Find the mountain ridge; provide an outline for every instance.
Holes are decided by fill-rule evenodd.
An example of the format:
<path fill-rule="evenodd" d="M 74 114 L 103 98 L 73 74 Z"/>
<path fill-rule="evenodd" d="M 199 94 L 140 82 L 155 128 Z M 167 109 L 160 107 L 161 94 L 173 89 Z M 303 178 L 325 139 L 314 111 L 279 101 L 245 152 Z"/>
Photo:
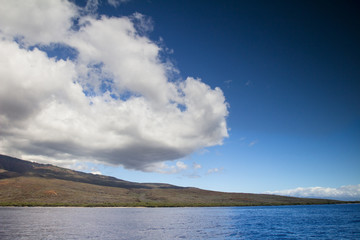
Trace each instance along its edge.
<path fill-rule="evenodd" d="M 112 177 L 81 172 L 46 164 L 35 163 L 4 155 L 0 155 L 0 206 L 144 206 L 148 207 L 173 206 L 242 206 L 265 205 L 287 205 L 310 204 L 323 204 L 346 203 L 341 201 L 322 199 L 299 198 L 265 194 L 239 193 L 231 193 L 211 191 L 190 187 L 183 187 L 162 183 L 139 183 L 126 181 Z"/>
<path fill-rule="evenodd" d="M 182 188 L 177 186 L 168 184 L 158 183 L 140 183 L 127 181 L 120 179 L 114 177 L 83 172 L 64 168 L 56 166 L 49 164 L 42 164 L 34 162 L 27 161 L 12 157 L 0 154 L 0 167 L 9 173 L 0 173 L 0 179 L 6 178 L 6 175 L 22 176 L 20 175 L 53 178 L 78 182 L 87 183 L 104 186 L 128 188 Z"/>

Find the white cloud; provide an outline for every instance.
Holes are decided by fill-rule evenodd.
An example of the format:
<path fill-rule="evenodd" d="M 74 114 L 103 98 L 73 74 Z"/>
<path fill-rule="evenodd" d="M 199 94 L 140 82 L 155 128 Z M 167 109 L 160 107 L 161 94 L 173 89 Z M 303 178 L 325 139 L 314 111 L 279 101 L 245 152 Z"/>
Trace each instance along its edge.
<path fill-rule="evenodd" d="M 254 145 L 258 143 L 258 141 L 256 140 L 252 141 L 248 144 L 249 147 L 253 147 Z"/>
<path fill-rule="evenodd" d="M 193 165 L 193 169 L 199 169 L 203 167 L 199 164 L 194 162 Z"/>
<path fill-rule="evenodd" d="M 207 173 L 207 174 L 218 173 L 222 172 L 223 170 L 222 166 L 221 168 L 213 168 L 208 170 Z"/>
<path fill-rule="evenodd" d="M 66 38 L 72 25 L 72 18 L 78 16 L 78 8 L 73 4 L 67 1 L 55 0 L 50 1 L 46 0 L 33 0 L 29 1 L 17 0 L 0 0 L 0 28 L 3 35 L 2 37 L 23 37 L 24 43 L 30 44 L 41 43 L 46 44 L 52 42 L 57 42 Z"/>
<path fill-rule="evenodd" d="M 175 165 L 169 165 L 163 162 L 149 165 L 144 169 L 144 171 L 161 173 L 162 174 L 173 174 L 181 172 L 187 169 L 188 169 L 188 167 L 185 163 L 181 161 L 177 161 Z"/>
<path fill-rule="evenodd" d="M 131 1 L 129 0 L 108 0 L 108 4 L 112 5 L 114 7 L 118 7 L 121 3 L 125 3 Z"/>
<path fill-rule="evenodd" d="M 102 175 L 101 171 L 100 171 L 95 167 L 89 167 L 89 165 L 85 163 L 79 163 L 81 164 L 77 163 L 79 164 L 75 164 L 67 166 L 67 168 L 68 168 L 78 171 L 89 172 L 93 174 Z"/>
<path fill-rule="evenodd" d="M 102 173 L 100 171 L 94 170 L 90 172 L 93 174 L 96 175 L 102 175 Z"/>
<path fill-rule="evenodd" d="M 82 161 L 119 165 L 129 169 L 148 171 L 178 172 L 188 166 L 179 162 L 169 169 L 164 162 L 179 159 L 203 148 L 221 144 L 223 139 L 228 136 L 226 124 L 227 106 L 223 92 L 218 88 L 212 89 L 199 79 L 189 77 L 184 80 L 175 81 L 169 78 L 177 69 L 159 58 L 161 47 L 137 31 L 137 24 L 152 24 L 147 21 L 139 21 L 135 24 L 132 17 L 110 18 L 106 17 L 86 16 L 80 17 L 78 29 L 72 27 L 72 18 L 78 17 L 79 8 L 68 1 L 46 1 L 37 0 L 22 2 L 0 0 L 0 148 L 0 152 L 30 160 L 45 162 L 61 165 L 70 165 Z M 42 46 L 59 43 L 66 48 L 70 48 L 79 54 L 74 59 L 60 60 L 48 57 Z M 22 43 L 13 40 L 22 36 Z M 144 16 L 137 15 L 138 20 Z"/>
<path fill-rule="evenodd" d="M 186 170 L 188 167 L 186 164 L 181 161 L 177 161 L 176 164 L 176 168 L 180 170 Z"/>
<path fill-rule="evenodd" d="M 356 185 L 352 185 L 342 186 L 338 188 L 313 187 L 303 188 L 301 187 L 294 189 L 275 191 L 269 191 L 265 193 L 269 194 L 272 194 L 290 196 L 298 197 L 317 198 L 333 199 L 342 200 L 355 200 L 359 201 L 360 199 L 360 184 Z"/>
<path fill-rule="evenodd" d="M 87 2 L 85 8 L 85 12 L 91 14 L 96 14 L 96 12 L 98 8 L 99 4 L 99 0 L 87 0 Z"/>

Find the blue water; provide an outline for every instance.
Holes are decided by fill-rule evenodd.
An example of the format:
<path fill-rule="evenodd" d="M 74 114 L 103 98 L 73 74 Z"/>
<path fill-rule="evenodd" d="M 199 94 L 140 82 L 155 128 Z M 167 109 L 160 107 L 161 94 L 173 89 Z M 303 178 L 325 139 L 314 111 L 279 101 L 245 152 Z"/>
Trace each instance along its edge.
<path fill-rule="evenodd" d="M 231 207 L 209 208 L 41 208 L 0 208 L 0 240 L 15 239 L 360 239 L 360 204 L 345 205 L 293 206 L 265 207 Z"/>

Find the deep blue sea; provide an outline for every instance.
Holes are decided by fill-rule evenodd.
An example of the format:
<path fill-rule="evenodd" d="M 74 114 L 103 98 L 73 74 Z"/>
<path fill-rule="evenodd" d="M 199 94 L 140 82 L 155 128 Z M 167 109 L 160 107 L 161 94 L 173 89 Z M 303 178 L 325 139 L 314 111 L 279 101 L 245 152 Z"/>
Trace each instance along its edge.
<path fill-rule="evenodd" d="M 349 204 L 347 205 L 279 206 L 259 207 L 228 207 L 206 208 L 84 208 L 58 207 L 54 208 L 46 207 L 0 207 L 0 240 L 27 239 L 155 239 L 272 239 L 360 239 L 360 204 Z"/>

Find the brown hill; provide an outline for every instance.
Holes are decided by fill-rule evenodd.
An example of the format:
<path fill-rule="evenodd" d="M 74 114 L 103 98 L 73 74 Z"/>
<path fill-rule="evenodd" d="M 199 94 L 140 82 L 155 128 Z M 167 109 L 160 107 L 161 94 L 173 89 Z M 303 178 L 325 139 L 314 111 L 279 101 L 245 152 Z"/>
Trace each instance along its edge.
<path fill-rule="evenodd" d="M 297 198 L 263 194 L 233 193 L 229 193 L 210 191 L 194 188 L 185 188 L 167 184 L 151 183 L 140 183 L 130 182 L 111 177 L 91 174 L 75 171 L 46 164 L 40 164 L 13 158 L 8 156 L 0 155 L 0 205 L 7 206 L 119 206 L 234 206 L 257 205 L 283 205 L 306 204 L 320 204 L 341 203 L 340 201 L 317 199 Z"/>

